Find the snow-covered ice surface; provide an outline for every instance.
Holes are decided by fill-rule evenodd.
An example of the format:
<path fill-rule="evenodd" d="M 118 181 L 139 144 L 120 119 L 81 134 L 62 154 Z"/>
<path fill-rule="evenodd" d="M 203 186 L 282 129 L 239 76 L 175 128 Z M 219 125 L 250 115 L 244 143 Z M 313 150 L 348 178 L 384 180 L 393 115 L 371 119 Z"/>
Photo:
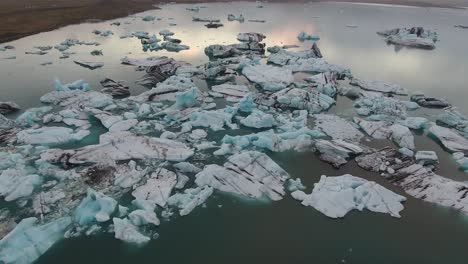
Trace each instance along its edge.
<path fill-rule="evenodd" d="M 276 4 L 244 2 L 197 5 L 161 5 L 162 10 L 153 10 L 112 21 L 71 26 L 13 42 L 14 49 L 1 44 L 0 56 L 17 58 L 0 61 L 3 97 L 0 108 L 0 262 L 29 263 L 37 259 L 41 264 L 56 256 L 62 263 L 60 252 L 81 243 L 97 249 L 99 259 L 131 262 L 122 250 L 113 250 L 127 243 L 138 245 L 146 254 L 131 254 L 136 262 L 148 262 L 140 256 L 156 254 L 155 262 L 181 262 L 183 256 L 197 256 L 202 247 L 217 250 L 226 244 L 218 236 L 229 237 L 234 252 L 247 252 L 255 257 L 263 252 L 255 246 L 246 251 L 242 242 L 255 236 L 254 245 L 275 246 L 292 234 L 304 247 L 282 244 L 281 254 L 289 259 L 310 260 L 310 248 L 337 248 L 328 242 L 350 236 L 350 247 L 372 248 L 365 241 L 373 241 L 383 248 L 390 248 L 388 241 L 393 241 L 391 255 L 396 262 L 407 263 L 400 253 L 407 251 L 428 263 L 444 263 L 435 252 L 454 257 L 464 254 L 459 248 L 468 235 L 457 221 L 467 214 L 468 124 L 464 103 L 463 56 L 466 36 L 454 27 L 457 10 L 446 10 L 450 15 L 438 20 L 440 9 L 426 9 L 422 20 L 419 9 L 383 6 L 350 5 L 341 3 Z M 387 47 L 373 32 L 384 30 L 395 21 L 402 22 L 397 26 L 423 25 L 441 33 L 437 48 L 431 51 Z M 70 261 L 90 262 L 92 252 L 68 256 Z M 276 251 L 272 251 L 260 261 L 275 263 L 280 260 Z M 332 218 L 345 218 L 342 224 L 316 215 L 320 212 Z M 400 44 L 413 42 L 413 36 L 400 35 Z M 434 250 L 433 237 L 448 246 Z M 414 35 L 436 36 L 425 30 L 415 29 Z M 224 23 L 222 28 L 205 28 L 205 23 Z M 107 244 L 112 250 L 102 250 L 100 242 L 119 239 Z M 346 249 L 350 258 L 363 253 Z M 384 213 L 404 220 L 392 219 L 372 212 Z M 157 243 L 154 252 L 142 246 Z M 213 263 L 213 254 L 208 254 L 203 261 Z M 68 240 L 62 245 L 51 247 L 63 238 Z M 421 222 L 438 228 L 423 229 Z M 424 233 L 424 241 L 412 231 Z M 314 209 L 302 207 L 293 198 Z M 266 240 L 263 231 L 274 235 Z M 377 12 L 361 12 L 363 7 Z M 382 18 L 382 24 L 371 22 Z M 319 251 L 317 261 L 324 259 Z"/>

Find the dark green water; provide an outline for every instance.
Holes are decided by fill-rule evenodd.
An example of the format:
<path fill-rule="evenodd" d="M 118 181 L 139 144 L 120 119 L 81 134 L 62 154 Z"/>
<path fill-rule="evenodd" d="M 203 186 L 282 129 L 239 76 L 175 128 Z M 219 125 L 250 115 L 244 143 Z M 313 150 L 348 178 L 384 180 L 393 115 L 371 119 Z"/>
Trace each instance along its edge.
<path fill-rule="evenodd" d="M 133 83 L 143 74 L 120 64 L 120 57 L 142 57 L 166 55 L 198 65 L 208 61 L 203 52 L 205 46 L 218 43 L 233 43 L 238 32 L 260 32 L 267 35 L 266 45 L 298 44 L 307 49 L 309 44 L 300 44 L 295 37 L 302 30 L 321 36 L 319 45 L 327 61 L 349 67 L 356 77 L 397 82 L 410 91 L 421 90 L 432 96 L 446 98 L 467 115 L 468 79 L 467 32 L 452 26 L 468 22 L 468 13 L 464 10 L 433 9 L 333 3 L 297 4 L 266 4 L 264 9 L 257 9 L 255 3 L 207 4 L 198 14 L 184 10 L 189 5 L 172 5 L 144 13 L 162 17 L 161 21 L 153 23 L 142 22 L 140 18 L 125 18 L 117 21 L 132 23 L 112 28 L 110 22 L 76 25 L 15 41 L 17 61 L 0 60 L 0 90 L 3 100 L 14 100 L 25 108 L 39 105 L 39 97 L 52 89 L 52 81 L 55 76 L 66 82 L 84 78 L 95 89 L 100 89 L 99 80 L 108 77 L 127 81 L 134 95 L 146 90 Z M 279 164 L 294 178 L 301 178 L 309 191 L 322 175 L 334 176 L 348 173 L 374 181 L 408 198 L 400 220 L 379 213 L 351 212 L 344 219 L 336 220 L 330 219 L 310 207 L 304 207 L 287 196 L 281 202 L 269 203 L 242 200 L 228 195 L 217 193 L 209 199 L 205 207 L 199 207 L 188 216 L 172 218 L 156 229 L 160 236 L 143 247 L 135 248 L 115 239 L 111 233 L 65 240 L 57 244 L 36 262 L 41 264 L 58 263 L 179 263 L 318 263 L 394 264 L 399 263 L 468 264 L 468 217 L 412 198 L 377 175 L 361 170 L 352 161 L 338 171 L 318 160 L 313 153 L 268 153 Z M 438 30 L 441 40 L 434 51 L 404 49 L 397 52 L 376 35 L 376 31 L 401 26 L 415 26 L 419 25 Z M 166 27 L 192 49 L 178 53 L 144 53 L 137 39 L 119 39 L 119 35 L 127 31 L 141 30 L 156 33 Z M 101 42 L 104 57 L 94 58 L 88 53 L 96 47 L 77 46 L 70 50 L 76 53 L 70 60 L 59 60 L 56 50 L 45 56 L 23 55 L 38 45 L 55 45 L 66 38 L 77 38 L 81 40 Z M 458 180 L 468 180 L 468 175 L 459 171 L 448 154 L 433 140 L 423 134 L 416 137 L 417 148 L 423 150 L 436 150 L 440 160 L 439 174 Z M 192 16 L 220 18 L 225 26 L 216 30 L 206 29 L 202 23 L 191 23 Z M 105 65 L 102 69 L 90 71 L 73 64 L 72 58 L 104 61 Z M 226 18 L 229 13 L 242 14 L 248 19 L 266 19 L 267 23 L 247 23 L 227 22 Z M 338 104 L 329 112 L 342 113 L 352 107 L 352 101 L 340 98 Z M 106 38 L 96 37 L 90 32 L 94 29 L 111 29 L 116 35 Z M 39 66 L 43 61 L 53 61 L 53 66 Z M 94 143 L 98 136 L 93 135 L 86 144 Z M 178 23 L 177 27 L 168 27 L 169 22 Z M 354 24 L 359 28 L 347 28 L 347 24 Z M 422 115 L 431 115 L 430 111 L 423 111 Z M 5 57 L 12 54 L 4 52 L 0 56 Z"/>

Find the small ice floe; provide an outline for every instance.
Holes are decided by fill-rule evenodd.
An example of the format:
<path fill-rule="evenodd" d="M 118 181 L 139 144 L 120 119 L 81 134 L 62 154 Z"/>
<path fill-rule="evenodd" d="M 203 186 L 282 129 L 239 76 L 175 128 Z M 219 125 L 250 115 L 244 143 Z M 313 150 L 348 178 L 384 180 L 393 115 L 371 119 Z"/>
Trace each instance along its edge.
<path fill-rule="evenodd" d="M 444 113 L 438 115 L 437 118 L 437 123 L 439 123 L 457 130 L 457 132 L 464 136 L 466 138 L 468 138 L 468 118 L 458 111 L 456 109 L 452 108 L 452 109 L 445 110 Z"/>
<path fill-rule="evenodd" d="M 100 91 L 103 93 L 109 94 L 113 96 L 114 97 L 122 97 L 129 96 L 130 94 L 129 86 L 125 84 L 121 81 L 116 81 L 112 79 L 108 78 L 105 79 L 100 81 L 101 84 L 104 88 Z"/>
<path fill-rule="evenodd" d="M 320 154 L 319 158 L 324 161 L 331 164 L 336 168 L 338 168 L 347 163 L 349 159 L 362 153 L 363 149 L 360 146 L 340 140 L 317 140 L 315 144 L 316 149 Z"/>
<path fill-rule="evenodd" d="M 96 35 L 103 36 L 101 37 L 106 37 L 111 35 L 115 35 L 114 34 L 112 31 L 108 30 L 103 31 L 97 30 L 93 30 L 93 32 L 92 33 Z"/>
<path fill-rule="evenodd" d="M 5 45 L 7 46 L 0 47 L 0 51 L 12 50 L 16 48 L 15 47 L 11 45 Z"/>
<path fill-rule="evenodd" d="M 106 222 L 110 220 L 112 215 L 116 209 L 118 204 L 116 200 L 99 192 L 97 192 L 92 189 L 88 189 L 87 195 L 81 202 L 78 206 L 75 211 L 75 216 L 74 220 L 77 224 L 82 225 L 91 225 L 97 223 Z"/>
<path fill-rule="evenodd" d="M 303 31 L 299 33 L 297 37 L 301 42 L 309 40 L 313 41 L 317 41 L 321 39 L 320 38 L 319 36 L 309 34 Z"/>
<path fill-rule="evenodd" d="M 248 79 L 252 82 L 256 83 L 261 86 L 263 90 L 270 91 L 277 91 L 285 88 L 291 84 L 294 80 L 291 70 L 285 69 L 284 68 L 267 65 L 257 65 L 253 66 L 247 66 L 242 69 L 242 74 Z"/>
<path fill-rule="evenodd" d="M 435 165 L 439 163 L 437 154 L 433 151 L 417 151 L 415 155 L 415 159 L 417 163 L 423 165 L 423 166 L 430 165 Z"/>
<path fill-rule="evenodd" d="M 434 137 L 447 149 L 452 152 L 462 152 L 468 155 L 468 140 L 457 133 L 448 128 L 436 125 L 432 125 L 429 129 L 429 134 Z"/>
<path fill-rule="evenodd" d="M 110 132 L 100 136 L 100 143 L 96 145 L 89 145 L 85 147 L 71 150 L 57 149 L 51 149 L 47 150 L 41 154 L 41 159 L 53 162 L 67 162 L 73 164 L 98 163 L 108 160 L 117 160 L 144 159 L 151 158 L 172 161 L 183 161 L 191 157 L 194 153 L 192 149 L 188 147 L 183 143 L 167 139 L 135 135 L 127 131 L 122 132 Z"/>
<path fill-rule="evenodd" d="M 385 148 L 366 155 L 362 155 L 356 158 L 357 164 L 363 169 L 380 173 L 385 177 L 392 181 L 396 185 L 402 188 L 405 192 L 414 197 L 429 202 L 444 206 L 453 208 L 464 213 L 468 213 L 468 183 L 456 181 L 437 175 L 431 170 L 419 164 L 415 164 L 415 161 L 409 157 L 405 157 L 397 151 L 391 148 Z"/>
<path fill-rule="evenodd" d="M 138 187 L 136 187 L 132 194 L 135 198 L 140 200 L 144 200 L 152 204 L 161 206 L 162 208 L 166 205 L 173 188 L 177 185 L 177 175 L 173 172 L 164 168 L 159 168 L 154 172 L 153 172 L 146 182 Z"/>
<path fill-rule="evenodd" d="M 39 175 L 35 174 L 28 173 L 25 168 L 11 168 L 2 171 L 0 175 L 0 197 L 3 197 L 6 202 L 17 200 L 21 198 L 30 196 L 34 191 L 38 187 L 42 184 L 42 179 Z"/>
<path fill-rule="evenodd" d="M 237 40 L 241 41 L 242 42 L 262 42 L 266 37 L 264 34 L 252 32 L 248 32 L 250 33 L 239 33 L 237 36 Z"/>
<path fill-rule="evenodd" d="M 458 28 L 467 29 L 468 29 L 468 25 L 463 25 L 459 24 L 461 25 L 455 25 L 454 27 Z"/>
<path fill-rule="evenodd" d="M 75 60 L 74 62 L 79 65 L 85 68 L 87 68 L 93 70 L 100 68 L 104 66 L 104 63 L 100 62 L 93 62 L 77 61 Z"/>
<path fill-rule="evenodd" d="M 146 22 L 151 22 L 156 20 L 156 17 L 154 16 L 148 15 L 146 16 L 145 16 L 141 19 Z"/>
<path fill-rule="evenodd" d="M 89 53 L 93 56 L 103 56 L 103 54 L 102 50 L 94 50 Z"/>
<path fill-rule="evenodd" d="M 370 81 L 353 78 L 349 84 L 357 86 L 365 90 L 378 92 L 390 94 L 402 95 L 406 95 L 408 94 L 406 90 L 399 85 L 398 84 L 390 83 L 382 81 Z"/>
<path fill-rule="evenodd" d="M 452 155 L 455 160 L 459 166 L 459 169 L 465 172 L 468 172 L 468 159 L 463 152 L 456 152 Z"/>
<path fill-rule="evenodd" d="M 21 110 L 21 107 L 17 104 L 14 102 L 8 101 L 6 102 L 0 102 L 0 114 L 6 114 L 14 112 Z"/>
<path fill-rule="evenodd" d="M 64 237 L 64 233 L 68 229 L 72 222 L 70 217 L 62 217 L 41 225 L 37 224 L 38 220 L 37 218 L 32 217 L 22 219 L 15 228 L 0 241 L 0 262 L 5 263 L 32 263 L 42 255 L 50 248 Z"/>
<path fill-rule="evenodd" d="M 248 87 L 244 85 L 234 84 L 219 84 L 221 85 L 216 85 L 211 87 L 211 91 L 210 94 L 215 97 L 225 97 L 227 101 L 232 102 L 238 102 L 247 95 L 250 91 Z"/>
<path fill-rule="evenodd" d="M 314 114 L 315 119 L 315 123 L 316 127 L 321 129 L 327 135 L 334 139 L 339 139 L 348 141 L 353 142 L 359 142 L 364 135 L 350 122 L 340 117 L 334 115 L 324 114 Z"/>
<path fill-rule="evenodd" d="M 200 186 L 209 186 L 221 191 L 235 194 L 245 196 L 249 198 L 260 199 L 265 196 L 274 201 L 281 200 L 285 193 L 283 185 L 289 177 L 288 173 L 284 170 L 264 153 L 253 151 L 247 151 L 229 157 L 227 162 L 222 166 L 213 164 L 205 166 L 204 170 L 196 175 L 196 184 Z"/>
<path fill-rule="evenodd" d="M 424 107 L 433 108 L 443 108 L 448 107 L 451 105 L 444 99 L 439 99 L 431 97 L 426 97 L 422 92 L 418 92 L 411 95 L 410 100 L 417 103 L 419 105 Z"/>
<path fill-rule="evenodd" d="M 185 189 L 183 192 L 172 195 L 168 200 L 168 205 L 173 207 L 177 207 L 179 210 L 179 214 L 182 216 L 188 215 L 190 213 L 198 206 L 204 204 L 207 199 L 211 196 L 213 192 L 213 188 L 209 186 L 204 186 L 200 187 Z"/>
<path fill-rule="evenodd" d="M 217 28 L 225 26 L 221 23 L 209 22 L 211 23 L 205 24 L 205 27 L 210 28 Z"/>
<path fill-rule="evenodd" d="M 18 143 L 30 144 L 37 145 L 35 144 L 47 145 L 51 145 L 67 143 L 72 142 L 78 142 L 91 133 L 87 130 L 80 130 L 76 131 L 76 132 L 69 128 L 63 127 L 41 127 L 36 129 L 27 129 L 20 131 L 17 135 L 17 139 Z"/>
<path fill-rule="evenodd" d="M 427 30 L 421 27 L 413 27 L 411 28 L 397 28 L 389 30 L 376 32 L 380 35 L 384 36 L 387 43 L 396 45 L 401 46 L 405 46 L 424 49 L 434 49 L 436 43 L 438 39 L 438 35 L 435 31 Z"/>
<path fill-rule="evenodd" d="M 220 19 L 211 18 L 207 18 L 193 17 L 192 20 L 194 22 L 200 22 L 215 23 L 219 23 L 220 21 Z"/>
<path fill-rule="evenodd" d="M 137 227 L 132 224 L 127 218 L 122 219 L 113 217 L 113 219 L 115 238 L 123 241 L 128 243 L 137 244 L 143 244 L 148 242 L 152 239 L 142 234 L 138 231 Z"/>
<path fill-rule="evenodd" d="M 391 191 L 376 183 L 347 174 L 346 175 L 333 177 L 321 176 L 320 181 L 315 184 L 312 193 L 308 195 L 301 191 L 296 191 L 291 194 L 294 198 L 301 201 L 302 205 L 312 207 L 331 218 L 342 218 L 349 212 L 353 210 L 363 211 L 365 209 L 374 212 L 389 214 L 394 217 L 400 218 L 400 212 L 404 209 L 402 202 L 406 201 L 406 198 Z"/>
<path fill-rule="evenodd" d="M 253 19 L 249 19 L 248 22 L 259 23 L 264 23 L 267 21 L 265 20 Z"/>
<path fill-rule="evenodd" d="M 236 16 L 232 14 L 228 14 L 228 18 L 227 16 L 228 21 L 237 21 L 241 23 L 243 23 L 245 19 L 241 13 L 237 18 Z"/>

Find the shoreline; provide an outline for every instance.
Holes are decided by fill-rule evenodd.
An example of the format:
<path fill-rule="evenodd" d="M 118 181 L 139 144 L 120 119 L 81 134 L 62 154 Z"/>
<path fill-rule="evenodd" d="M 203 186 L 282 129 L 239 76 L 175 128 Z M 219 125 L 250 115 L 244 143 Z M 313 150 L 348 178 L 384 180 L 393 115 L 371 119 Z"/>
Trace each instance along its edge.
<path fill-rule="evenodd" d="M 114 19 L 157 8 L 157 6 L 164 3 L 160 1 L 148 0 L 82 0 L 78 2 L 63 0 L 26 0 L 19 3 L 15 0 L 1 0 L 0 6 L 0 43 L 10 42 L 24 37 L 70 25 L 77 24 L 92 20 L 107 20 Z M 468 0 L 362 0 L 292 0 L 291 3 L 322 2 L 348 3 L 355 4 L 377 4 L 437 8 L 464 8 L 460 5 L 468 6 Z M 230 1 L 211 1 L 183 0 L 176 3 L 185 4 L 199 4 L 214 2 L 232 2 Z M 272 1 L 272 3 L 277 2 L 286 2 L 284 1 Z"/>

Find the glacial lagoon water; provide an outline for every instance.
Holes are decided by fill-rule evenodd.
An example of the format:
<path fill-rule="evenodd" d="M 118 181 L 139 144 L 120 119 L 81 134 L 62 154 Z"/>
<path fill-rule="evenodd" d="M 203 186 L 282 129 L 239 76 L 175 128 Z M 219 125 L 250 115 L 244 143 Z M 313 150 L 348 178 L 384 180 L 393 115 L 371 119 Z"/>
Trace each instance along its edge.
<path fill-rule="evenodd" d="M 28 37 L 10 43 L 16 50 L 0 52 L 0 57 L 17 56 L 15 60 L 0 60 L 1 101 L 11 100 L 26 108 L 40 105 L 39 97 L 53 89 L 52 79 L 57 78 L 65 82 L 84 79 L 96 90 L 101 89 L 99 81 L 107 77 L 128 82 L 133 94 L 138 94 L 148 89 L 134 84 L 144 74 L 129 66 L 121 65 L 119 60 L 125 56 L 141 58 L 164 55 L 199 65 L 209 61 L 203 51 L 210 44 L 235 44 L 238 32 L 260 32 L 266 35 L 266 45 L 298 44 L 302 49 L 310 47 L 310 42 L 300 43 L 295 36 L 301 31 L 320 35 L 319 45 L 326 61 L 351 68 L 354 77 L 397 82 L 410 91 L 421 91 L 430 96 L 446 98 L 462 112 L 468 115 L 468 77 L 466 73 L 468 69 L 468 30 L 453 27 L 468 22 L 468 11 L 462 10 L 338 3 L 282 4 L 266 3 L 263 8 L 256 8 L 257 3 L 208 3 L 197 13 L 185 10 L 192 5 L 164 5 L 161 10 L 152 10 L 130 17 L 94 24 L 74 25 Z M 401 219 L 366 211 L 349 213 L 344 219 L 332 220 L 310 207 L 304 207 L 287 195 L 282 201 L 268 203 L 241 200 L 233 196 L 217 193 L 189 215 L 164 222 L 158 228 L 159 237 L 142 247 L 133 247 L 113 238 L 111 233 L 68 239 L 60 242 L 39 259 L 37 263 L 320 263 L 437 263 L 464 264 L 468 258 L 468 217 L 451 210 L 414 199 L 376 174 L 359 169 L 353 161 L 338 170 L 319 160 L 314 153 L 267 153 L 294 178 L 301 178 L 309 193 L 322 174 L 333 176 L 347 173 L 377 182 L 387 188 L 408 198 Z M 376 31 L 405 26 L 422 26 L 438 31 L 440 40 L 433 51 L 404 48 L 399 50 L 386 44 Z M 155 33 L 168 28 L 191 49 L 176 53 L 142 51 L 140 41 L 135 38 L 119 39 L 120 35 L 134 30 Z M 416 149 L 435 150 L 440 158 L 439 174 L 460 181 L 468 180 L 468 174 L 458 171 L 454 160 L 433 140 L 423 134 L 416 136 Z M 67 38 L 75 38 L 85 41 L 99 41 L 100 46 L 74 46 L 68 51 L 77 52 L 68 59 L 59 59 L 60 53 L 54 49 L 44 56 L 23 54 L 37 46 L 55 45 Z M 192 16 L 220 18 L 225 27 L 207 30 L 203 23 L 192 22 Z M 347 117 L 347 111 L 353 111 L 351 100 L 340 97 L 340 102 L 329 111 Z M 105 62 L 104 68 L 91 71 L 73 63 L 74 59 Z M 243 14 L 246 19 L 245 23 L 227 22 L 228 13 Z M 99 37 L 91 33 L 95 29 L 113 31 L 113 36 Z M 140 17 L 151 15 L 162 19 L 154 22 L 143 22 Z M 416 110 L 415 115 L 425 115 L 430 119 L 434 110 Z M 104 57 L 92 57 L 89 52 L 95 49 L 103 50 Z M 248 18 L 266 20 L 264 23 L 247 22 Z M 113 21 L 121 21 L 121 26 L 110 26 Z M 43 66 L 39 64 L 50 61 L 54 64 Z"/>

